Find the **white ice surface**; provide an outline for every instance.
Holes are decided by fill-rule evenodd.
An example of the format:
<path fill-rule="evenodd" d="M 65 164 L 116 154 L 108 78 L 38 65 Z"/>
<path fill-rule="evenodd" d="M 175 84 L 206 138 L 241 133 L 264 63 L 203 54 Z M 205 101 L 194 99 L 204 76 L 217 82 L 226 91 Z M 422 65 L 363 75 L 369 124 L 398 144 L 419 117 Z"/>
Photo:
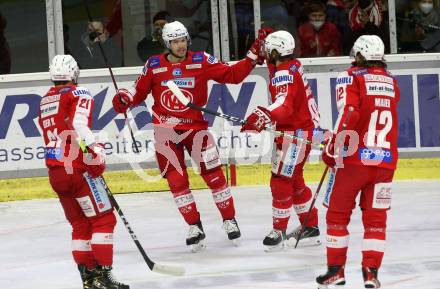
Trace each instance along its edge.
<path fill-rule="evenodd" d="M 232 247 L 221 227 L 221 219 L 208 190 L 194 191 L 207 237 L 207 249 L 199 254 L 190 253 L 185 244 L 187 226 L 179 214 L 169 192 L 120 195 L 116 197 L 128 220 L 150 257 L 157 262 L 184 266 L 188 273 L 183 277 L 171 277 L 150 272 L 119 218 L 115 236 L 114 272 L 118 279 L 129 284 L 131 289 L 150 288 L 193 288 L 238 289 L 279 288 L 305 289 L 316 288 L 314 278 L 326 270 L 325 245 L 273 253 L 264 253 L 261 239 L 271 230 L 271 195 L 268 187 L 233 187 L 238 221 L 243 234 L 241 247 Z M 0 203 L 0 287 L 7 289 L 66 289 L 81 288 L 80 278 L 70 252 L 70 226 L 65 220 L 61 207 L 57 199 Z M 389 214 L 387 248 L 379 276 L 384 288 L 415 289 L 440 289 L 440 181 L 419 181 L 415 182 L 395 182 L 392 209 Z M 362 231 L 359 209 L 355 209 L 350 226 L 351 238 L 346 274 L 347 282 L 346 289 L 363 288 L 360 267 Z M 322 193 L 317 202 L 320 216 L 320 225 L 323 242 L 325 237 L 325 209 L 321 206 Z M 298 219 L 294 215 L 290 222 L 290 229 L 298 225 Z"/>

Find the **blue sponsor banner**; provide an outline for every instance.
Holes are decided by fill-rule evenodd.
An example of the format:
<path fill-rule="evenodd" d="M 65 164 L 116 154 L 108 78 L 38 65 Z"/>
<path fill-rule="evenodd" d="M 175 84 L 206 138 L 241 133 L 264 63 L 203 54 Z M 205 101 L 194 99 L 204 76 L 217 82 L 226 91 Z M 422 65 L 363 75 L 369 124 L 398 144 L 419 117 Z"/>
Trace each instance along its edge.
<path fill-rule="evenodd" d="M 416 134 L 420 133 L 421 147 L 440 147 L 440 113 L 439 78 L 438 74 L 416 74 L 417 83 L 413 83 L 413 74 L 396 75 L 401 91 L 401 97 L 398 108 L 399 112 L 399 148 L 411 148 L 416 147 Z M 8 134 L 20 135 L 25 138 L 40 137 L 40 133 L 36 121 L 38 117 L 41 95 L 27 93 L 19 94 L 15 93 L 7 94 L 1 95 L 0 104 L 0 140 L 5 140 Z M 262 95 L 261 90 L 268 85 L 259 83 L 260 87 L 256 89 L 257 81 L 247 81 L 232 87 L 222 84 L 213 84 L 210 91 L 206 107 L 211 110 L 224 112 L 240 119 L 244 119 L 256 105 L 255 98 Z M 100 86 L 99 90 L 94 89 L 94 93 L 93 130 L 105 130 L 110 124 L 114 124 L 119 131 L 123 130 L 125 120 L 119 116 L 108 104 L 111 100 L 108 88 Z M 319 94 L 326 91 L 322 86 L 329 85 L 331 96 L 331 112 L 334 125 L 338 115 L 335 100 L 336 77 L 328 77 L 327 83 L 317 83 L 317 79 L 312 74 L 308 81 L 317 101 L 322 97 L 329 97 Z M 151 111 L 145 110 L 136 115 L 135 121 L 139 129 L 152 122 Z M 418 109 L 420 128 L 420 132 L 416 132 L 415 107 L 413 91 L 418 91 Z M 205 114 L 205 118 L 209 123 L 210 128 L 214 125 L 215 116 Z M 15 131 L 10 130 L 12 126 L 16 127 Z M 143 102 L 140 106 L 147 106 Z"/>
<path fill-rule="evenodd" d="M 400 91 L 400 100 L 398 104 L 398 123 L 399 127 L 398 142 L 398 147 L 407 148 L 416 146 L 415 119 L 414 109 L 413 90 L 413 86 L 412 75 L 401 75 L 396 77 L 399 85 Z"/>
<path fill-rule="evenodd" d="M 439 79 L 439 74 L 426 74 L 417 76 L 418 88 L 418 96 L 420 127 L 420 131 L 421 147 L 436 147 L 440 146 L 440 112 Z"/>

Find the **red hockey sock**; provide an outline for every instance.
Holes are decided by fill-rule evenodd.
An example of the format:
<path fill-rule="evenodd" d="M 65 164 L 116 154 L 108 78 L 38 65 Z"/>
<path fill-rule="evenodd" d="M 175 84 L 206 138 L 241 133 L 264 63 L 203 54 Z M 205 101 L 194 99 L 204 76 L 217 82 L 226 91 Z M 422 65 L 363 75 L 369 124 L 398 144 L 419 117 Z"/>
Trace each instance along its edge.
<path fill-rule="evenodd" d="M 178 193 L 173 193 L 173 197 L 176 204 L 179 210 L 187 224 L 192 225 L 198 223 L 200 220 L 200 215 L 197 209 L 196 202 L 195 204 L 194 198 L 190 190 L 189 189 Z"/>
<path fill-rule="evenodd" d="M 113 262 L 113 234 L 114 228 L 116 224 L 116 219 L 113 211 L 95 217 L 92 222 L 92 230 L 93 232 L 91 241 L 91 245 L 94 257 L 96 261 L 99 265 L 106 266 L 111 266 Z"/>
<path fill-rule="evenodd" d="M 85 240 L 73 239 L 72 242 L 72 254 L 74 259 L 77 264 L 84 264 L 89 269 L 94 268 L 96 264 L 95 263 L 94 254 L 93 256 L 91 245 L 91 241 L 89 240 Z"/>
<path fill-rule="evenodd" d="M 234 218 L 235 216 L 235 212 L 234 201 L 231 194 L 230 189 L 230 188 L 226 186 L 224 187 L 216 190 L 212 190 L 212 195 L 216 205 L 222 216 L 223 220 L 229 220 Z"/>
<path fill-rule="evenodd" d="M 287 228 L 288 222 L 290 218 L 292 204 L 292 200 L 290 197 L 289 199 L 280 201 L 281 200 L 273 200 L 272 203 L 273 228 L 278 230 L 285 231 Z"/>
<path fill-rule="evenodd" d="M 212 191 L 213 198 L 216 204 L 216 205 L 222 216 L 223 220 L 229 220 L 234 218 L 235 214 L 234 201 L 222 170 L 219 167 L 212 171 L 202 173 L 202 177 L 208 186 Z"/>
<path fill-rule="evenodd" d="M 347 227 L 351 216 L 351 212 L 341 212 L 333 211 L 329 209 L 327 212 L 327 253 L 327 265 L 343 265 L 346 263 L 347 253 L 349 241 L 349 233 Z"/>
<path fill-rule="evenodd" d="M 77 264 L 82 264 L 86 265 L 88 269 L 95 267 L 95 262 L 94 257 L 91 246 L 91 226 L 88 220 L 84 218 L 79 220 L 70 222 L 72 223 L 72 254 L 74 259 Z"/>
<path fill-rule="evenodd" d="M 305 226 L 311 227 L 318 226 L 318 211 L 315 206 L 311 211 L 306 224 L 304 224 L 306 216 L 307 216 L 310 206 L 312 202 L 312 193 L 309 187 L 305 187 L 302 191 L 294 194 L 293 201 L 293 207 L 295 211 L 299 218 L 301 224 Z"/>
<path fill-rule="evenodd" d="M 384 254 L 386 242 L 386 228 L 387 210 L 372 210 L 363 210 L 362 214 L 362 218 L 364 226 L 364 234 L 362 250 L 362 266 L 372 268 L 378 269 L 381 265 Z"/>

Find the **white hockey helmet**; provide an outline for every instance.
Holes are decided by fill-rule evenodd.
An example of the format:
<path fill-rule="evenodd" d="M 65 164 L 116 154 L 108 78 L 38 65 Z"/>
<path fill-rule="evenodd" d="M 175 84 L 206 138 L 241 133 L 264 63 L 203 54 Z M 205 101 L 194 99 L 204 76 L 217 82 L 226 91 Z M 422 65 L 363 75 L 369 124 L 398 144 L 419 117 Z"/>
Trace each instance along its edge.
<path fill-rule="evenodd" d="M 359 53 L 368 61 L 384 61 L 384 51 L 385 49 L 384 44 L 380 37 L 376 35 L 361 35 L 355 42 L 352 49 L 351 53 L 352 57 L 356 57 L 357 53 Z"/>
<path fill-rule="evenodd" d="M 290 55 L 294 53 L 295 46 L 295 42 L 294 37 L 287 31 L 281 30 L 272 33 L 267 36 L 264 41 L 265 49 L 268 55 L 270 55 L 274 49 L 275 50 L 282 56 L 285 56 Z"/>
<path fill-rule="evenodd" d="M 78 65 L 74 58 L 70 55 L 57 55 L 53 58 L 49 68 L 50 76 L 52 81 L 71 81 L 76 83 L 80 73 Z"/>
<path fill-rule="evenodd" d="M 163 26 L 162 31 L 162 38 L 167 48 L 170 48 L 170 45 L 171 41 L 179 38 L 186 37 L 186 38 L 188 42 L 188 46 L 191 42 L 191 40 L 188 31 L 184 25 L 181 22 L 177 21 L 172 21 L 174 22 L 167 23 Z"/>

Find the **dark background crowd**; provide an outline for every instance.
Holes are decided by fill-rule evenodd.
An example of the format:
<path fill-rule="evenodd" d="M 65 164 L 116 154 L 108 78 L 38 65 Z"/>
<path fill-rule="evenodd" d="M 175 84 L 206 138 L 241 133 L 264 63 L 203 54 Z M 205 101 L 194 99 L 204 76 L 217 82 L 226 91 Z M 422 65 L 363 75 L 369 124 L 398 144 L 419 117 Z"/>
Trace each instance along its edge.
<path fill-rule="evenodd" d="M 142 65 L 149 56 L 165 51 L 161 38 L 161 29 L 165 23 L 175 20 L 182 22 L 188 29 L 192 39 L 192 51 L 203 50 L 213 54 L 213 38 L 210 0 L 156 0 L 145 0 L 143 6 L 130 7 L 129 1 L 111 0 L 89 0 L 94 21 L 90 24 L 82 1 L 72 0 L 63 0 L 64 53 L 73 55 L 77 60 L 81 68 L 104 68 L 105 64 L 98 49 L 98 42 L 103 46 L 113 67 L 133 66 Z M 362 34 L 374 34 L 381 37 L 386 46 L 386 53 L 390 53 L 390 35 L 388 11 L 388 0 L 260 0 L 261 26 L 290 31 L 295 36 L 297 57 L 322 57 L 348 55 L 355 40 Z M 2 3 L 0 10 L 0 74 L 46 71 L 48 61 L 46 9 L 44 1 L 32 0 L 18 0 Z M 398 53 L 440 52 L 440 0 L 395 0 Z M 255 38 L 254 9 L 252 0 L 228 1 L 229 46 L 229 60 L 242 59 Z M 99 32 L 99 36 L 95 37 L 90 36 L 93 31 Z M 28 53 L 31 46 L 33 53 Z"/>

